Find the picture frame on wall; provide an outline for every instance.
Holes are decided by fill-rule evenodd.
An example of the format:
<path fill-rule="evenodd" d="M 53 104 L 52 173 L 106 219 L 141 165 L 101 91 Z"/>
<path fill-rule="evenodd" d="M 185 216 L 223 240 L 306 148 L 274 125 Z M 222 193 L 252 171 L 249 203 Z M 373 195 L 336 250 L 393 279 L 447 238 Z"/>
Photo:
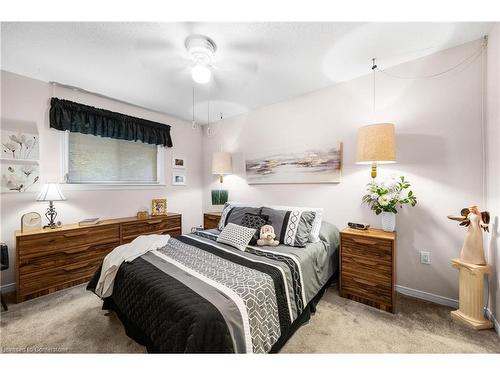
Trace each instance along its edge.
<path fill-rule="evenodd" d="M 36 123 L 0 118 L 1 127 L 0 136 L 1 141 L 0 168 L 0 193 L 19 193 L 35 191 L 40 183 L 39 154 L 39 135 Z"/>
<path fill-rule="evenodd" d="M 183 158 L 181 158 L 174 156 L 172 158 L 172 168 L 175 169 L 186 169 L 186 160 Z"/>
<path fill-rule="evenodd" d="M 186 175 L 182 173 L 173 173 L 172 178 L 172 184 L 174 185 L 181 186 L 185 186 L 186 184 Z"/>
<path fill-rule="evenodd" d="M 340 183 L 341 179 L 343 159 L 343 146 L 342 142 L 336 142 L 324 147 L 319 146 L 313 147 L 286 147 L 279 149 L 264 151 L 260 150 L 251 154 L 246 155 L 245 165 L 247 182 L 249 185 L 256 184 L 296 184 L 335 183 Z"/>

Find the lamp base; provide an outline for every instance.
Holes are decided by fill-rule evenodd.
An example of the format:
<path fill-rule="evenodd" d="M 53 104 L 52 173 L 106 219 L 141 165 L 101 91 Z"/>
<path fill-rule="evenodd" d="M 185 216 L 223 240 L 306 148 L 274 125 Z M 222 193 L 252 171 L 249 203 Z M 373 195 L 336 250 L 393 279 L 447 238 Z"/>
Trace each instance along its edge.
<path fill-rule="evenodd" d="M 53 202 L 54 201 L 49 201 L 49 207 L 46 212 L 45 215 L 49 222 L 48 225 L 47 225 L 43 227 L 44 229 L 49 228 L 53 229 L 57 227 L 55 221 L 56 216 L 57 218 L 57 213 L 54 207 Z"/>

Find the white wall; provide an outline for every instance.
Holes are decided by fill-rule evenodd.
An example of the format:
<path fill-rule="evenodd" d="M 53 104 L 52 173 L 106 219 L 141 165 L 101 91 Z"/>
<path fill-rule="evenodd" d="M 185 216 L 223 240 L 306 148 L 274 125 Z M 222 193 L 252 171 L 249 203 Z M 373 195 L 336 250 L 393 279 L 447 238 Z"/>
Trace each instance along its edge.
<path fill-rule="evenodd" d="M 494 265 L 494 272 L 490 277 L 490 309 L 496 318 L 497 322 L 500 322 L 500 278 L 498 274 L 500 267 L 500 191 L 500 24 L 497 23 L 490 33 L 488 43 L 487 67 L 486 82 L 487 95 L 486 108 L 486 162 L 487 180 L 486 189 L 487 207 L 491 215 L 491 222 L 487 255 L 489 264 Z"/>
<path fill-rule="evenodd" d="M 461 71 L 442 78 L 429 80 L 407 80 L 395 79 L 379 74 L 377 78 L 377 115 L 372 114 L 372 76 L 368 75 L 293 99 L 255 110 L 249 113 L 218 122 L 213 127 L 215 134 L 209 137 L 204 133 L 204 167 L 206 188 L 204 192 L 204 208 L 210 210 L 210 189 L 218 186 L 217 177 L 209 174 L 211 154 L 222 145 L 226 151 L 232 152 L 237 174 L 225 178 L 225 185 L 229 190 L 230 200 L 253 202 L 260 204 L 285 204 L 325 208 L 325 219 L 343 229 L 348 221 L 364 221 L 380 228 L 380 218 L 360 203 L 366 184 L 369 180 L 369 166 L 355 165 L 356 132 L 360 126 L 378 121 L 390 121 L 396 123 L 398 164 L 379 166 L 379 175 L 404 174 L 411 182 L 419 202 L 416 207 L 403 209 L 397 216 L 397 284 L 454 299 L 458 298 L 458 275 L 456 270 L 451 268 L 450 260 L 458 256 L 465 233 L 456 223 L 447 219 L 446 215 L 459 213 L 461 208 L 473 204 L 482 205 L 481 108 L 481 62 L 479 58 L 471 65 Z M 276 147 L 315 146 L 332 144 L 337 141 L 344 141 L 344 166 L 341 184 L 279 185 L 247 185 L 244 176 L 243 154 L 257 150 L 271 150 Z M 480 40 L 431 55 L 390 69 L 391 73 L 410 76 L 430 74 L 448 68 L 470 55 L 480 47 Z M 432 265 L 420 265 L 419 250 L 431 251 Z"/>
<path fill-rule="evenodd" d="M 54 96 L 171 125 L 171 131 L 174 147 L 166 149 L 165 155 L 166 179 L 166 187 L 119 190 L 91 190 L 79 191 L 63 185 L 62 189 L 68 201 L 55 203 L 59 219 L 66 223 L 73 223 L 87 217 L 113 218 L 128 216 L 134 216 L 141 207 L 150 208 L 151 199 L 167 197 L 168 203 L 168 211 L 182 213 L 183 217 L 183 231 L 188 232 L 192 226 L 202 223 L 202 173 L 201 169 L 202 149 L 202 138 L 200 130 L 192 130 L 190 123 L 176 118 L 113 101 L 67 89 L 55 88 L 44 82 L 2 71 L 1 76 L 1 119 L 23 121 L 36 123 L 40 136 L 40 165 L 42 181 L 58 181 L 61 172 L 62 132 L 48 128 L 48 113 L 50 97 Z M 20 228 L 20 218 L 23 213 L 37 211 L 43 216 L 47 207 L 47 202 L 36 202 L 36 192 L 1 194 L 1 241 L 7 243 L 9 247 L 11 267 L 8 271 L 2 272 L 2 286 L 15 282 L 15 242 L 14 231 Z M 171 186 L 171 157 L 174 152 L 176 156 L 187 158 L 187 186 Z"/>

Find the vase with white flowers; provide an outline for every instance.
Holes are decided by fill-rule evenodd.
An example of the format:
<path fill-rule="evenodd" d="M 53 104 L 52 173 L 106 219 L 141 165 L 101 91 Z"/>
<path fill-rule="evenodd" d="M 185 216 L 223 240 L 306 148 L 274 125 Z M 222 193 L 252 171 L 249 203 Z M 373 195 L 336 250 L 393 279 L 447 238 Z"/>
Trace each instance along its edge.
<path fill-rule="evenodd" d="M 395 230 L 397 208 L 402 208 L 403 205 L 410 204 L 413 208 L 417 203 L 417 199 L 410 189 L 406 194 L 406 192 L 411 186 L 410 182 L 405 180 L 404 176 L 400 176 L 399 179 L 395 179 L 395 178 L 388 182 L 377 182 L 374 180 L 367 185 L 367 194 L 363 196 L 362 201 L 368 204 L 373 211 L 375 211 L 376 215 L 382 214 L 382 230 L 391 232 Z"/>

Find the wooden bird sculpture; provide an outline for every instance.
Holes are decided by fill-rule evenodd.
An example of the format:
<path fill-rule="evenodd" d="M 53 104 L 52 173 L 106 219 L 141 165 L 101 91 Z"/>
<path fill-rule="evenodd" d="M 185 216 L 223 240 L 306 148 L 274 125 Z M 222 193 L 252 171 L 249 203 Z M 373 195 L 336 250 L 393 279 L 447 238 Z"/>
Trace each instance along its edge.
<path fill-rule="evenodd" d="M 463 246 L 460 254 L 460 258 L 463 262 L 480 265 L 485 265 L 486 261 L 484 256 L 483 241 L 481 230 L 482 229 L 487 232 L 489 231 L 488 226 L 490 219 L 489 212 L 486 211 L 480 212 L 477 206 L 472 206 L 468 208 L 463 208 L 461 211 L 460 216 L 448 215 L 448 219 L 459 221 L 461 226 L 466 226 L 467 231 Z"/>

